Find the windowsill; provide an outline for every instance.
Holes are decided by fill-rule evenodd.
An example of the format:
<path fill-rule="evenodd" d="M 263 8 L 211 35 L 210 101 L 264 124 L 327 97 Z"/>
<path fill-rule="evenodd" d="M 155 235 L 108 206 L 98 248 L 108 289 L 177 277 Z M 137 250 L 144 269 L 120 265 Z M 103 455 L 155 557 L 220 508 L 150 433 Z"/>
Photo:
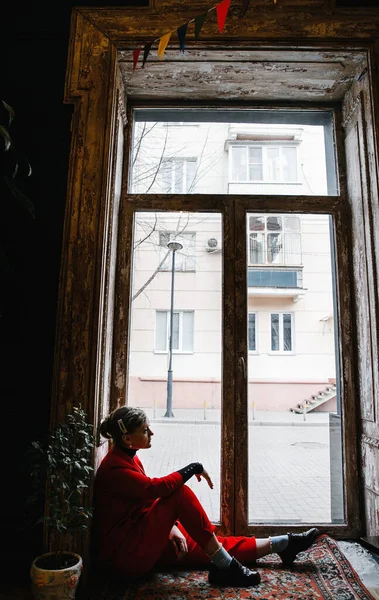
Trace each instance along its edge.
<path fill-rule="evenodd" d="M 252 181 L 228 181 L 229 185 L 268 185 L 289 186 L 302 186 L 303 184 L 302 182 L 292 181 L 293 182 L 273 181 L 265 181 L 256 180 Z"/>
<path fill-rule="evenodd" d="M 175 269 L 175 273 L 196 273 L 196 270 L 182 269 Z M 160 268 L 158 272 L 163 273 L 171 273 L 172 268 L 164 269 Z"/>
<path fill-rule="evenodd" d="M 173 350 L 172 354 L 175 355 L 190 355 L 194 354 L 194 351 L 187 351 Z M 154 350 L 153 353 L 155 354 L 166 355 L 170 354 L 168 350 L 162 351 L 164 350 L 158 351 L 159 350 Z"/>
<path fill-rule="evenodd" d="M 271 351 L 267 353 L 267 354 L 271 356 L 292 356 L 296 355 L 296 352 L 294 351 L 289 351 L 291 352 L 285 351 Z"/>
<path fill-rule="evenodd" d="M 248 355 L 259 355 L 259 351 L 255 350 L 256 351 L 248 350 Z"/>
<path fill-rule="evenodd" d="M 261 264 L 257 263 L 249 263 L 248 268 L 252 270 L 277 270 L 292 271 L 296 269 L 304 270 L 304 264 L 287 264 L 265 263 Z M 249 233 L 254 233 L 253 231 Z"/>

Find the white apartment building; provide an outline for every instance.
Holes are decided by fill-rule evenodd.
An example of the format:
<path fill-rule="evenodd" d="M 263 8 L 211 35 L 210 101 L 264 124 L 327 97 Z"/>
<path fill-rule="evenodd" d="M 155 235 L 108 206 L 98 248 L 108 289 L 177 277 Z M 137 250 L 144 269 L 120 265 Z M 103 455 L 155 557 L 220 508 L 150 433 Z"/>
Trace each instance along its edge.
<path fill-rule="evenodd" d="M 163 212 L 138 213 L 135 221 L 128 399 L 131 405 L 164 407 L 166 402 L 172 267 L 172 252 L 166 247 L 169 240 L 176 239 L 184 247 L 175 253 L 173 340 L 173 408 L 219 408 L 221 403 L 222 357 L 222 302 L 223 260 L 222 216 L 214 213 Z M 264 214 L 256 212 L 247 214 L 246 231 L 248 299 L 247 311 L 248 377 L 249 402 L 258 410 L 288 410 L 328 387 L 336 379 L 333 296 L 333 282 L 329 215 L 277 213 Z M 327 185 L 324 134 L 322 126 L 229 124 L 223 123 L 174 124 L 136 122 L 131 193 L 175 194 L 179 193 L 273 195 L 327 195 Z M 335 395 L 329 393 L 328 399 L 318 410 L 335 410 Z"/>

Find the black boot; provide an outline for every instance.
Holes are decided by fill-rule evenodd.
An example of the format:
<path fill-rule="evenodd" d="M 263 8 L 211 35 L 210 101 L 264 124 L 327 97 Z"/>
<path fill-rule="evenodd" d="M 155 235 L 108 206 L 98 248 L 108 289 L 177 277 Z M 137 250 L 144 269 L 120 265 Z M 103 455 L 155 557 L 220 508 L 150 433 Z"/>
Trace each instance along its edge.
<path fill-rule="evenodd" d="M 292 565 L 296 558 L 298 553 L 307 550 L 314 542 L 319 534 L 319 530 L 317 528 L 313 528 L 305 532 L 298 534 L 288 533 L 289 540 L 287 548 L 283 551 L 278 553 L 281 558 L 283 563 L 288 566 Z"/>
<path fill-rule="evenodd" d="M 227 569 L 220 569 L 212 564 L 209 571 L 208 579 L 210 584 L 226 587 L 248 587 L 258 585 L 260 582 L 260 576 L 258 572 L 252 571 L 243 565 L 236 559 L 232 557 L 232 561 Z"/>

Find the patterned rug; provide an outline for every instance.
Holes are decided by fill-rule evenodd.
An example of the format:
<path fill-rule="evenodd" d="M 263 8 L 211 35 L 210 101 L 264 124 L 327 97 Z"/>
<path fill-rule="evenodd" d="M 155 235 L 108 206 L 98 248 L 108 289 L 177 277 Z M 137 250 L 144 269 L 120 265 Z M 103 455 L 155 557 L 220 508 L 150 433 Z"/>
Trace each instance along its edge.
<path fill-rule="evenodd" d="M 207 571 L 176 571 L 156 573 L 145 579 L 126 586 L 122 589 L 111 589 L 103 596 L 104 600 L 187 600 L 253 600 L 257 599 L 276 600 L 323 600 L 375 600 L 361 582 L 358 576 L 333 539 L 323 534 L 308 551 L 298 555 L 298 559 L 292 568 L 284 567 L 276 554 L 258 560 L 255 568 L 261 573 L 261 584 L 256 587 L 244 589 L 240 588 L 219 588 L 211 586 L 207 580 Z"/>

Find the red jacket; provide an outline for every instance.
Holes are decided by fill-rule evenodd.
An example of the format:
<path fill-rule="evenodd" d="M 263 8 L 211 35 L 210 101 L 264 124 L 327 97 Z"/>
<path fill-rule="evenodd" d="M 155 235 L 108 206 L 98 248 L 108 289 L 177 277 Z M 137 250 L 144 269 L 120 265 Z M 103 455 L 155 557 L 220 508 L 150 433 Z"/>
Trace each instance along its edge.
<path fill-rule="evenodd" d="M 105 566 L 110 564 L 121 544 L 129 533 L 128 550 L 133 553 L 133 548 L 138 542 L 138 532 L 139 524 L 144 515 L 158 498 L 169 496 L 183 485 L 182 477 L 179 472 L 174 472 L 164 477 L 156 478 L 150 478 L 146 476 L 143 466 L 137 455 L 131 457 L 121 450 L 114 447 L 106 455 L 98 468 L 95 479 L 93 532 L 94 536 L 94 550 L 97 561 Z"/>

